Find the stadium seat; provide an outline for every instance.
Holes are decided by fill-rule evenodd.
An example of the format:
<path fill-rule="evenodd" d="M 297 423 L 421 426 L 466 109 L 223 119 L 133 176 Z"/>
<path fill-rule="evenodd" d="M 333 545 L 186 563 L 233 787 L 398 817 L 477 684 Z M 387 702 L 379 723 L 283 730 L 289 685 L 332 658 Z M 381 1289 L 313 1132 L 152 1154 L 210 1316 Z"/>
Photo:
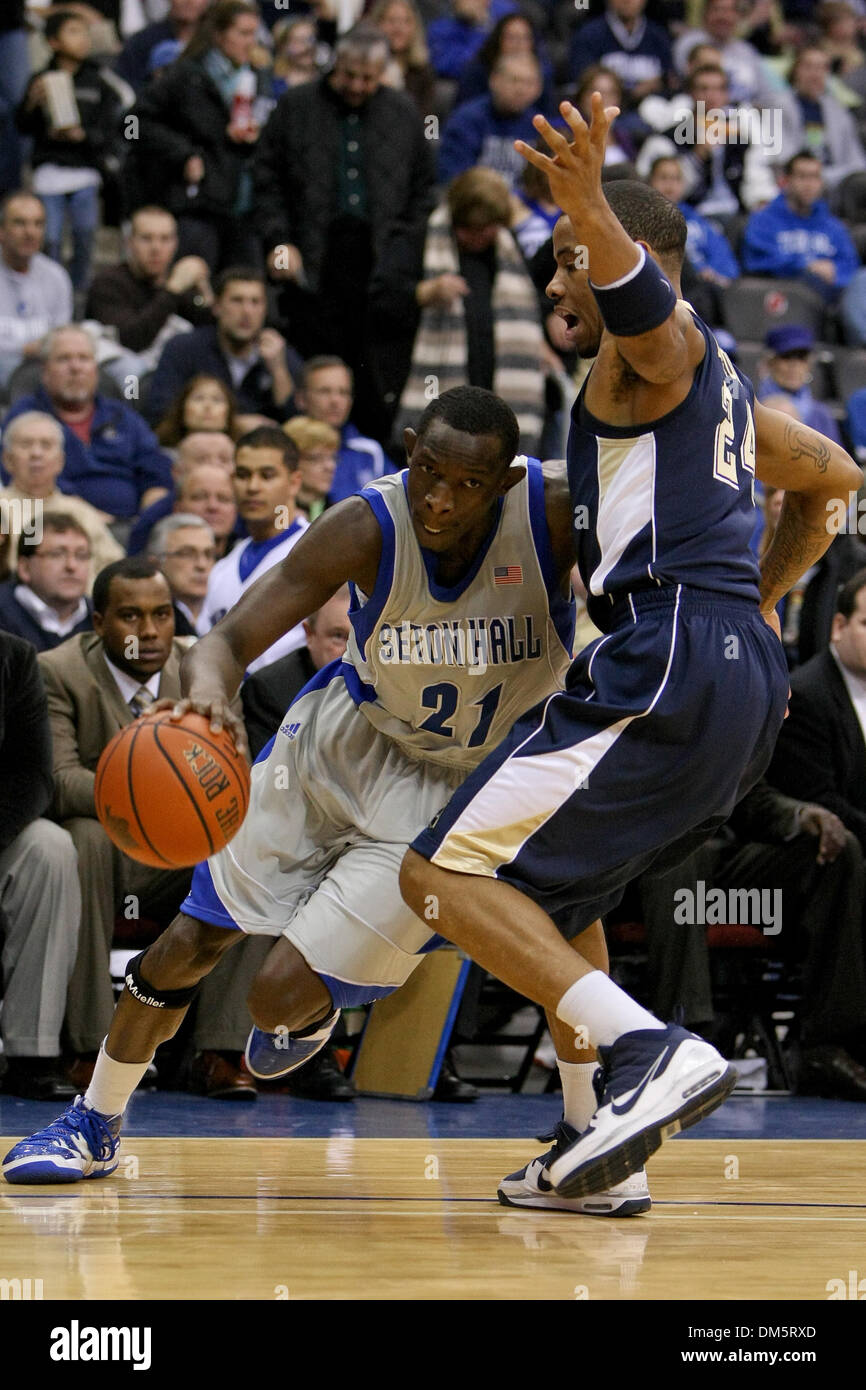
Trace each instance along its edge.
<path fill-rule="evenodd" d="M 534 1058 L 547 1027 L 544 1011 L 540 1006 L 513 991 L 474 964 L 469 971 L 461 1008 L 456 1019 L 452 1036 L 452 1044 L 459 1059 L 459 1075 L 478 1088 L 508 1089 L 515 1094 L 521 1091 L 530 1073 Z M 558 1073 L 554 1070 L 545 1089 L 550 1092 L 558 1086 Z"/>
<path fill-rule="evenodd" d="M 757 386 L 759 378 L 758 365 L 761 360 L 766 354 L 766 350 L 763 344 L 759 342 L 739 341 L 737 345 L 735 361 L 738 368 Z"/>
<path fill-rule="evenodd" d="M 736 1043 L 731 1053 L 734 1060 L 754 1051 L 767 1059 L 768 1089 L 791 1092 L 794 1080 L 787 1050 L 799 996 L 787 984 L 785 968 L 779 960 L 771 938 L 765 937 L 761 930 L 750 925 L 720 924 L 706 927 L 713 986 L 713 998 L 717 1016 L 725 1016 L 736 1034 Z M 784 1044 L 779 1034 L 782 1027 L 786 1030 Z"/>
<path fill-rule="evenodd" d="M 766 1058 L 769 1089 L 789 1092 L 792 1087 L 792 1070 L 787 1049 L 794 1026 L 799 995 L 789 983 L 786 968 L 780 963 L 773 937 L 766 937 L 759 929 L 749 925 L 723 924 L 706 926 L 716 1019 L 723 1022 L 728 1042 L 715 1044 L 734 1061 L 753 1051 Z M 642 922 L 629 919 L 606 924 L 606 934 L 611 955 L 611 974 L 621 985 L 650 1007 L 650 1002 L 642 990 L 647 981 L 640 968 L 646 957 L 646 933 Z M 784 1041 L 778 1034 L 785 1028 Z"/>
<path fill-rule="evenodd" d="M 767 277 L 744 277 L 727 287 L 720 301 L 725 327 L 739 338 L 752 341 L 762 341 L 769 330 L 782 324 L 794 323 L 808 326 L 817 337 L 821 337 L 825 316 L 825 303 L 814 291 L 796 281 L 772 279 Z"/>
<path fill-rule="evenodd" d="M 866 349 L 850 347 L 837 347 L 834 352 L 834 371 L 835 387 L 834 396 L 845 402 L 855 392 L 866 387 Z"/>

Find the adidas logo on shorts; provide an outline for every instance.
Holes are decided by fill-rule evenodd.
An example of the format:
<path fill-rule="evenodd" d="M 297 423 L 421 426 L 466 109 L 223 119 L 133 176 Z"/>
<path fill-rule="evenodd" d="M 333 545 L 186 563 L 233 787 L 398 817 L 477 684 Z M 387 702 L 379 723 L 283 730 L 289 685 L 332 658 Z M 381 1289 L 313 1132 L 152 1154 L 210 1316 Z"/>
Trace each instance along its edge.
<path fill-rule="evenodd" d="M 296 736 L 301 726 L 299 722 L 292 722 L 281 726 L 280 732 L 286 736 L 289 740 L 293 740 Z"/>

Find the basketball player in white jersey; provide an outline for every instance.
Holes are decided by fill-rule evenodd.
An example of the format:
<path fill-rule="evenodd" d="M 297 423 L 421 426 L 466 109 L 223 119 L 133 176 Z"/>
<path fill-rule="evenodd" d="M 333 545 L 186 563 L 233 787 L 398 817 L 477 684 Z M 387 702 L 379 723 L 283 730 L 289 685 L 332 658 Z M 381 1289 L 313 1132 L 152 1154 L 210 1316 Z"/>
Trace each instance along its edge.
<path fill-rule="evenodd" d="M 281 1075 L 302 1064 L 329 1039 L 342 1007 L 381 997 L 400 985 L 441 938 L 403 903 L 396 883 L 405 848 L 526 708 L 561 686 L 570 658 L 573 631 L 571 509 L 565 476 L 544 477 L 538 463 L 515 458 L 519 431 L 511 408 L 490 392 L 460 387 L 433 402 L 406 440 L 410 466 L 330 510 L 191 653 L 185 674 L 186 706 L 210 714 L 214 728 L 225 722 L 241 744 L 244 734 L 228 707 L 244 672 L 259 653 L 348 581 L 353 587 L 352 634 L 345 658 L 323 669 L 294 702 L 280 729 L 253 769 L 251 807 L 244 825 L 228 847 L 196 870 L 192 890 L 175 922 L 128 970 L 125 989 L 87 1092 L 52 1126 L 15 1146 L 2 1165 L 8 1182 L 76 1181 L 115 1170 L 122 1112 L 159 1044 L 174 1034 L 202 978 L 245 932 L 279 937 L 250 993 L 254 1027 L 247 1050 L 249 1067 L 263 1078 Z M 627 1214 L 650 1206 L 643 1174 L 605 1197 L 605 1210 Z"/>

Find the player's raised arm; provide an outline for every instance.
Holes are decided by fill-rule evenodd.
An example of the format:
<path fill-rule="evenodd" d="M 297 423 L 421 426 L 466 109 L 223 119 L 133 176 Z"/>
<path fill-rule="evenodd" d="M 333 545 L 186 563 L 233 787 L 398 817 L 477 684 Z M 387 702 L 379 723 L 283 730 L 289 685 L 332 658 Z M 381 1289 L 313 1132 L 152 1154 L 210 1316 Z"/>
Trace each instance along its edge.
<path fill-rule="evenodd" d="M 687 374 L 704 353 L 703 339 L 688 313 L 677 314 L 677 292 L 652 258 L 626 232 L 605 200 L 601 179 L 607 134 L 619 108 L 604 108 L 600 94 L 593 93 L 591 125 L 570 102 L 563 102 L 559 109 L 570 130 L 571 139 L 539 115 L 532 122 L 552 151 L 549 157 L 518 140 L 514 147 L 529 161 L 548 175 L 552 196 L 572 223 L 606 329 L 615 337 L 617 349 L 639 377 L 650 383 L 668 384 Z"/>
<path fill-rule="evenodd" d="M 243 727 L 228 709 L 250 663 L 289 630 L 318 609 L 351 579 L 366 593 L 373 591 L 381 549 L 381 532 L 371 509 L 360 497 L 352 497 L 328 510 L 314 523 L 284 559 L 253 585 L 223 619 L 190 649 L 181 665 L 182 701 L 175 707 L 179 714 L 189 708 L 209 716 L 215 731 L 224 725 L 243 742 Z"/>
<path fill-rule="evenodd" d="M 770 546 L 761 564 L 761 609 L 766 613 L 772 610 L 806 570 L 820 559 L 831 543 L 835 532 L 829 523 L 830 513 L 837 514 L 840 501 L 846 509 L 849 495 L 862 485 L 862 471 L 844 450 L 828 438 L 802 423 L 756 402 L 755 407 L 757 477 L 767 484 L 784 489 L 785 495 L 780 518 Z"/>

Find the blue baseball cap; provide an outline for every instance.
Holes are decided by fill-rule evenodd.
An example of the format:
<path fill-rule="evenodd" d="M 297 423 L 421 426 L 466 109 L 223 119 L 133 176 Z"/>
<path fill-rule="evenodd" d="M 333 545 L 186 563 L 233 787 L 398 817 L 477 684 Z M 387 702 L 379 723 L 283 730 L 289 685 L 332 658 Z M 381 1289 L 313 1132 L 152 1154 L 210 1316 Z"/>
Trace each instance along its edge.
<path fill-rule="evenodd" d="M 776 355 L 782 355 L 793 352 L 802 351 L 810 351 L 814 348 L 815 340 L 814 335 L 810 329 L 802 325 L 788 324 L 779 327 L 768 332 L 765 339 L 766 346 Z"/>

